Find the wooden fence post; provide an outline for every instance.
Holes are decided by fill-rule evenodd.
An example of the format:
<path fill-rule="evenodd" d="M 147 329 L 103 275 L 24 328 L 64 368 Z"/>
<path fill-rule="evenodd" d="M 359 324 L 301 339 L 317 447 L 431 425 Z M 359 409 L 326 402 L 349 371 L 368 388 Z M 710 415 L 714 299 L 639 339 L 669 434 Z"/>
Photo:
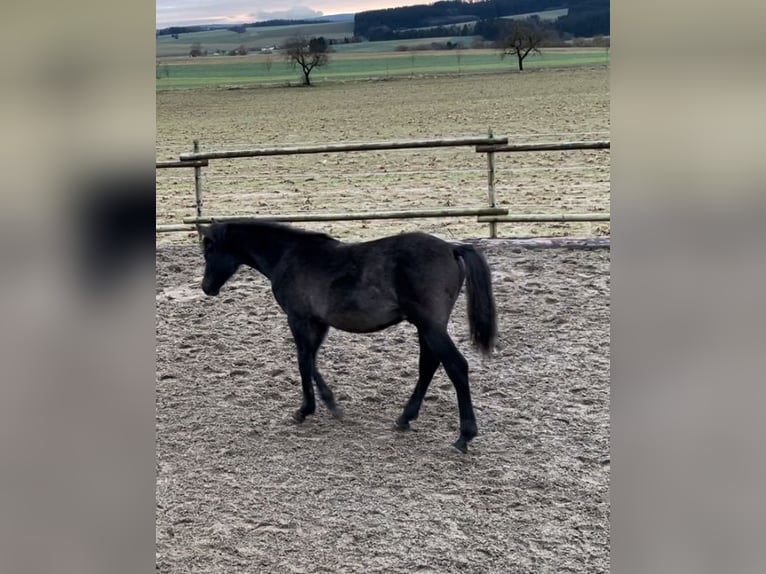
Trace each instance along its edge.
<path fill-rule="evenodd" d="M 493 151 L 487 151 L 488 171 L 488 204 L 490 208 L 496 208 L 495 189 L 495 176 L 494 153 Z M 490 238 L 497 238 L 497 224 L 494 222 L 489 222 L 489 230 Z M 493 133 L 491 127 L 488 131 L 488 137 L 493 138 Z"/>
<path fill-rule="evenodd" d="M 195 193 L 196 211 L 197 217 L 202 217 L 202 208 L 203 204 L 202 195 L 202 181 L 201 166 L 194 166 L 195 188 Z M 199 140 L 195 139 L 193 142 L 193 149 L 194 153 L 199 153 Z M 197 226 L 198 238 L 202 240 L 201 228 L 199 224 Z"/>

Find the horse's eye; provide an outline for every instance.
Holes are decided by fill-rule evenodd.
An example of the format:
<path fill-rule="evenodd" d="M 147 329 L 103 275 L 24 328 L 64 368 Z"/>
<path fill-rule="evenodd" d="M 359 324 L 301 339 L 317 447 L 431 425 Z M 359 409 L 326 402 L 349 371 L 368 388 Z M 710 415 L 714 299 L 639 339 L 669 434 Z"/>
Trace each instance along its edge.
<path fill-rule="evenodd" d="M 202 253 L 205 259 L 207 259 L 208 254 L 211 248 L 211 242 L 208 238 L 204 237 L 202 241 L 201 248 L 202 246 Z"/>

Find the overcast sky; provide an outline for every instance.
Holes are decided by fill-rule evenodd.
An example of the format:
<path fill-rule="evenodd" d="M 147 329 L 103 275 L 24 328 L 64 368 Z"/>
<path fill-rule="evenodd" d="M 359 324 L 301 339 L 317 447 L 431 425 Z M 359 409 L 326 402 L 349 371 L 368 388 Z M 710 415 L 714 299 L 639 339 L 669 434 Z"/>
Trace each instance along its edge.
<path fill-rule="evenodd" d="M 306 0 L 300 1 L 280 0 L 156 0 L 156 27 L 160 28 L 177 25 L 216 24 L 224 23 L 251 22 L 279 18 L 298 19 L 345 13 L 351 13 L 369 10 L 427 3 L 433 0 L 410 1 L 404 0 Z"/>

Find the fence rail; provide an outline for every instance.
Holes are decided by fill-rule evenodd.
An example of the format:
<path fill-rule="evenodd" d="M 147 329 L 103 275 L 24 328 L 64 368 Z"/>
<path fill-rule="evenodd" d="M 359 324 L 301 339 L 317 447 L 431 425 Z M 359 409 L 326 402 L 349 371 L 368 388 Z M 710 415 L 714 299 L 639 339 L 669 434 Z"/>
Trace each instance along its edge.
<path fill-rule="evenodd" d="M 317 146 L 306 146 L 263 148 L 258 148 L 247 150 L 216 151 L 208 152 L 194 152 L 179 155 L 182 161 L 205 159 L 219 159 L 285 155 L 367 151 L 430 148 L 506 144 L 508 141 L 507 137 L 500 138 L 486 137 L 474 138 L 458 138 L 380 142 L 341 144 L 332 144 Z"/>
<path fill-rule="evenodd" d="M 156 226 L 157 233 L 199 230 L 200 225 L 217 221 L 267 220 L 287 222 L 345 221 L 476 216 L 479 223 L 489 223 L 489 234 L 491 238 L 497 237 L 497 223 L 573 222 L 610 221 L 610 213 L 579 213 L 533 214 L 509 213 L 509 209 L 496 205 L 495 184 L 495 153 L 549 151 L 593 150 L 610 149 L 610 141 L 539 142 L 535 143 L 508 143 L 508 137 L 494 137 L 490 129 L 487 137 L 469 137 L 398 141 L 259 148 L 222 151 L 200 151 L 198 139 L 193 141 L 193 152 L 180 154 L 179 161 L 156 162 L 157 169 L 190 167 L 194 169 L 194 185 L 196 217 L 183 218 L 183 224 L 161 224 Z M 286 155 L 453 147 L 475 146 L 475 152 L 487 154 L 487 207 L 464 207 L 429 209 L 414 209 L 395 211 L 374 211 L 350 213 L 304 213 L 244 216 L 238 215 L 202 215 L 202 168 L 207 167 L 210 160 Z"/>
<path fill-rule="evenodd" d="M 540 222 L 585 222 L 610 221 L 610 214 L 606 213 L 588 213 L 576 214 L 570 213 L 548 214 L 504 214 L 479 215 L 478 222 L 482 223 L 501 222 L 529 223 Z"/>
<path fill-rule="evenodd" d="M 182 232 L 189 232 L 197 230 L 197 225 L 184 224 L 158 224 L 155 228 L 155 233 Z"/>
<path fill-rule="evenodd" d="M 193 167 L 195 168 L 208 166 L 208 162 L 205 158 L 205 160 L 190 160 L 172 161 L 156 162 L 156 169 L 178 168 L 185 167 Z"/>
<path fill-rule="evenodd" d="M 497 145 L 493 144 L 483 145 L 477 145 L 476 151 L 482 153 L 505 152 L 547 151 L 595 150 L 602 149 L 610 149 L 610 141 L 593 141 L 591 142 L 547 142 L 516 144 L 505 144 Z"/>
<path fill-rule="evenodd" d="M 219 215 L 188 218 L 183 218 L 184 224 L 206 224 L 215 222 L 232 221 L 267 220 L 282 222 L 348 221 L 367 220 L 396 219 L 429 218 L 467 216 L 506 216 L 509 210 L 501 208 L 445 208 L 443 209 L 407 210 L 379 212 L 333 213 L 307 213 L 249 216 Z"/>

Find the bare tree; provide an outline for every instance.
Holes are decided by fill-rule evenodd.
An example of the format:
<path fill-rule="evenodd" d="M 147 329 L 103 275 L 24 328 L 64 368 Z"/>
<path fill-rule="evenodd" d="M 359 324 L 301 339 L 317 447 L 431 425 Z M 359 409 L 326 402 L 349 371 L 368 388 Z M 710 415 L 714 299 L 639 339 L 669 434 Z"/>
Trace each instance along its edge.
<path fill-rule="evenodd" d="M 192 44 L 189 54 L 192 57 L 197 57 L 202 56 L 207 54 L 207 51 L 203 50 L 202 43 L 196 42 Z"/>
<path fill-rule="evenodd" d="M 307 41 L 303 36 L 296 36 L 289 39 L 285 44 L 285 52 L 287 60 L 292 63 L 293 67 L 300 66 L 304 77 L 304 85 L 311 86 L 310 75 L 314 68 L 323 66 L 329 64 L 328 44 L 324 37 L 312 38 Z"/>
<path fill-rule="evenodd" d="M 529 19 L 525 21 L 521 20 L 512 20 L 507 28 L 507 30 L 500 41 L 502 50 L 501 56 L 512 55 L 517 55 L 519 71 L 523 71 L 523 60 L 532 52 L 541 53 L 539 49 L 540 44 L 546 39 L 546 32 L 536 21 Z"/>

